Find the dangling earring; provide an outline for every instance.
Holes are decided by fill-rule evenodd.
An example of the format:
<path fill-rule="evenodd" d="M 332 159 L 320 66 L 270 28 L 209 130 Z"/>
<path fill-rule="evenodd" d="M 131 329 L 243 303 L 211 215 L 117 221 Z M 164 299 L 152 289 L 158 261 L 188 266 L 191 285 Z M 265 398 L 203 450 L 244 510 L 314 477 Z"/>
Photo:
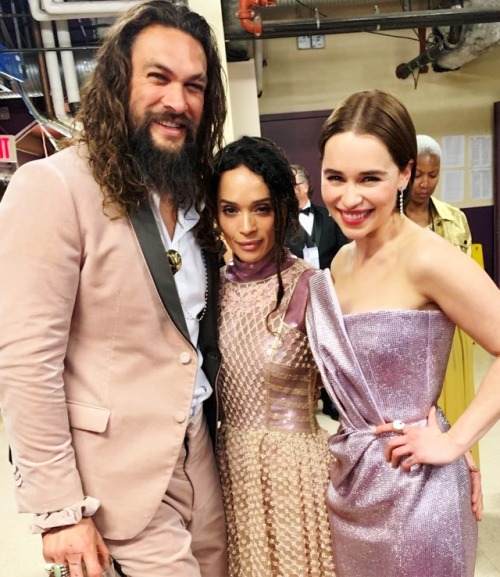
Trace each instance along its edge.
<path fill-rule="evenodd" d="M 402 220 L 404 216 L 404 203 L 403 196 L 404 188 L 401 188 L 399 191 L 399 206 L 400 216 Z"/>

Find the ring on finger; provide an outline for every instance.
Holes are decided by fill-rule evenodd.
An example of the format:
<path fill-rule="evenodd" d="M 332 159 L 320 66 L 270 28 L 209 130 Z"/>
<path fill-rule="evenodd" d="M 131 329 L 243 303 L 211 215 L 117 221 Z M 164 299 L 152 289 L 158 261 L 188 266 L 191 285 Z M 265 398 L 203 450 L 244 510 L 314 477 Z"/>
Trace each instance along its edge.
<path fill-rule="evenodd" d="M 406 425 L 402 420 L 398 419 L 397 419 L 392 422 L 393 431 L 394 430 L 398 432 L 402 432 L 406 426 Z"/>
<path fill-rule="evenodd" d="M 50 563 L 46 563 L 45 566 L 45 571 L 48 577 L 69 577 L 69 566 L 62 564 Z"/>

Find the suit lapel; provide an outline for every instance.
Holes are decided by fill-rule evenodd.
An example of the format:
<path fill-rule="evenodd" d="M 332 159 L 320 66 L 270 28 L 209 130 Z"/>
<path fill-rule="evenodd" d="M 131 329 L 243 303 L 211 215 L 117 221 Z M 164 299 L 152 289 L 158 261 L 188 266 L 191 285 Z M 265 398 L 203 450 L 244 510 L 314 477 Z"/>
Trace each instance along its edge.
<path fill-rule="evenodd" d="M 131 211 L 129 216 L 134 228 L 147 264 L 163 304 L 173 322 L 186 340 L 190 343 L 190 338 L 173 275 L 171 271 L 162 241 L 148 200 L 141 202 L 138 211 Z"/>

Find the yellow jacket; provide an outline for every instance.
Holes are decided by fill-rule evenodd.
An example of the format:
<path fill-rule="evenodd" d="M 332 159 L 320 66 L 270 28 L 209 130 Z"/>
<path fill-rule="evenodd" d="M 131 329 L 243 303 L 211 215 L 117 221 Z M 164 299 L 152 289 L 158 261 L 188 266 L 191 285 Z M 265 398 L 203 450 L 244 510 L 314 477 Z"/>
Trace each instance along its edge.
<path fill-rule="evenodd" d="M 433 220 L 430 226 L 432 230 L 447 240 L 467 254 L 471 255 L 471 249 L 472 241 L 470 229 L 465 214 L 459 209 L 447 203 L 431 197 L 432 208 Z"/>

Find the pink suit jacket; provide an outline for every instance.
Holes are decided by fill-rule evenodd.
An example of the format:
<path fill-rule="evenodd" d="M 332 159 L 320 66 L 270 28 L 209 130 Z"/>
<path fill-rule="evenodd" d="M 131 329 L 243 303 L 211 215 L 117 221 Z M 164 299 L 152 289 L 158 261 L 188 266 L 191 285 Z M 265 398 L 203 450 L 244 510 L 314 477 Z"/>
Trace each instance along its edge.
<path fill-rule="evenodd" d="M 129 218 L 117 218 L 116 206 L 103 207 L 103 195 L 90 172 L 83 148 L 71 147 L 46 159 L 26 164 L 17 171 L 0 206 L 0 401 L 15 464 L 19 471 L 16 495 L 20 512 L 44 513 L 71 506 L 87 495 L 98 498 L 102 505 L 93 517 L 102 535 L 111 539 L 131 539 L 145 527 L 157 509 L 167 487 L 185 435 L 196 376 L 196 351 L 172 320 L 159 295 Z M 206 338 L 212 346 L 207 354 L 214 363 L 209 376 L 213 382 L 220 360 L 216 346 L 214 306 L 204 318 Z M 217 299 L 213 268 L 209 300 Z M 215 407 L 213 394 L 209 404 Z"/>

